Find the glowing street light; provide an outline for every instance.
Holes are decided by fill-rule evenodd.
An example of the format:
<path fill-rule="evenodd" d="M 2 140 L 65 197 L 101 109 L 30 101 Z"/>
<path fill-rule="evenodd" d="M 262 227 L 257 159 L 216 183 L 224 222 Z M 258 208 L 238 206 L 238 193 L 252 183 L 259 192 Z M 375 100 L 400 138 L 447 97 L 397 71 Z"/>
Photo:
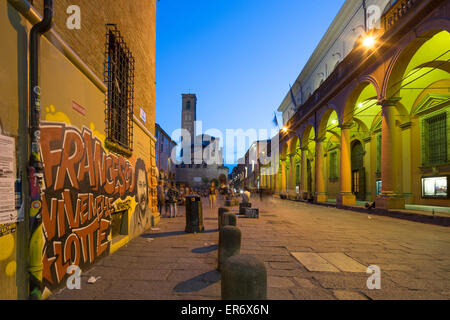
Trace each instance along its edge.
<path fill-rule="evenodd" d="M 362 43 L 365 47 L 369 49 L 374 47 L 376 40 L 374 36 L 370 35 L 366 35 L 363 39 Z"/>

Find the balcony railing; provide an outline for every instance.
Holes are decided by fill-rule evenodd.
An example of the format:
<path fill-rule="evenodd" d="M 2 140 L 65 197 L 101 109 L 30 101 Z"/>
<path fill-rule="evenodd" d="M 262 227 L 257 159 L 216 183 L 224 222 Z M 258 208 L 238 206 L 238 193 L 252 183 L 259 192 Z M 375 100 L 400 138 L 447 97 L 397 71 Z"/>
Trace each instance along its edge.
<path fill-rule="evenodd" d="M 394 3 L 385 13 L 382 18 L 384 25 L 384 30 L 387 31 L 390 29 L 406 15 L 410 12 L 413 7 L 420 1 L 417 0 L 401 0 Z"/>

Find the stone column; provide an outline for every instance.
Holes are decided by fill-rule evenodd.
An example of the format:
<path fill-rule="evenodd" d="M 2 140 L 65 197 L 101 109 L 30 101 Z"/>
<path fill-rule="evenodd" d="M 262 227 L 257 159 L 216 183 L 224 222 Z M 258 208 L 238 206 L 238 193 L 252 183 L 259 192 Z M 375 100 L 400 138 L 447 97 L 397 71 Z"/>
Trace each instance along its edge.
<path fill-rule="evenodd" d="M 303 195 L 305 191 L 306 193 L 306 181 L 305 183 L 306 175 L 306 152 L 307 148 L 303 147 L 301 147 L 301 155 L 300 174 L 300 185 L 299 189 L 300 193 L 300 198 L 303 199 Z"/>
<path fill-rule="evenodd" d="M 402 194 L 405 199 L 405 203 L 411 203 L 412 199 L 412 193 L 411 186 L 412 188 L 411 179 L 411 122 L 406 122 L 400 126 L 402 130 L 402 190 Z"/>
<path fill-rule="evenodd" d="M 350 130 L 351 124 L 341 124 L 341 146 L 340 173 L 340 192 L 337 196 L 337 205 L 354 205 L 356 202 L 356 198 L 351 189 L 351 158 L 350 135 Z"/>
<path fill-rule="evenodd" d="M 374 201 L 375 197 L 372 192 L 372 190 L 375 190 L 375 183 L 374 178 L 375 176 L 371 173 L 375 171 L 374 169 L 373 171 L 372 161 L 371 142 L 372 138 L 370 136 L 363 139 L 364 145 L 365 154 L 363 159 L 363 163 L 365 170 L 365 187 L 366 199 L 370 201 Z"/>
<path fill-rule="evenodd" d="M 288 186 L 288 198 L 291 199 L 295 199 L 295 168 L 294 163 L 295 157 L 294 159 L 294 154 L 289 154 L 289 167 Z"/>
<path fill-rule="evenodd" d="M 286 159 L 281 159 L 281 186 L 280 193 L 282 194 L 286 194 L 286 168 L 285 163 Z"/>
<path fill-rule="evenodd" d="M 395 165 L 395 156 L 399 154 L 395 137 L 395 106 L 399 99 L 400 98 L 384 100 L 380 103 L 382 107 L 382 139 L 381 162 L 382 192 L 376 199 L 376 208 L 387 209 L 401 209 L 405 207 L 405 200 L 399 195 L 395 183 L 394 170 L 397 169 Z"/>
<path fill-rule="evenodd" d="M 323 142 L 325 141 L 325 137 L 316 138 L 315 163 L 316 167 L 315 174 L 316 184 L 315 197 L 316 202 L 327 202 L 327 195 L 325 189 L 324 161 Z"/>

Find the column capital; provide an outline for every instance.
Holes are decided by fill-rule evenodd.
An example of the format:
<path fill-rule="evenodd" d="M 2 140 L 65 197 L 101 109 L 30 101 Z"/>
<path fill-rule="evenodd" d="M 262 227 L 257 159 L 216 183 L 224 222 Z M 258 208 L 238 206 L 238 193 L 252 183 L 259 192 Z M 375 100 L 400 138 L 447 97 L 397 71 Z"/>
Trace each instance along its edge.
<path fill-rule="evenodd" d="M 353 123 L 344 123 L 340 125 L 341 130 L 346 129 L 350 129 L 353 125 Z"/>
<path fill-rule="evenodd" d="M 412 124 L 412 122 L 410 121 L 407 122 L 403 123 L 400 125 L 401 130 L 402 129 L 403 130 L 410 129 Z"/>
<path fill-rule="evenodd" d="M 383 107 L 396 106 L 397 104 L 401 99 L 401 97 L 394 97 L 392 98 L 380 100 L 377 104 L 382 106 Z"/>
<path fill-rule="evenodd" d="M 369 143 L 370 142 L 372 138 L 370 136 L 363 139 L 364 144 L 365 143 Z"/>
<path fill-rule="evenodd" d="M 326 137 L 324 136 L 320 137 L 315 138 L 315 142 L 318 143 L 324 142 L 326 139 Z"/>

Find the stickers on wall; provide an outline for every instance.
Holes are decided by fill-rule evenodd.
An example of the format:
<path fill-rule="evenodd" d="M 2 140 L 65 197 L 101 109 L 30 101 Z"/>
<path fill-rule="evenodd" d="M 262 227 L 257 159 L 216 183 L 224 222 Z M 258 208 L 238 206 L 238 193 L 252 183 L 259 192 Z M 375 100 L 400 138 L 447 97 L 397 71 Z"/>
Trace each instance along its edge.
<path fill-rule="evenodd" d="M 15 232 L 17 227 L 16 223 L 12 223 L 14 224 L 1 224 L 0 227 L 0 237 L 10 234 Z"/>
<path fill-rule="evenodd" d="M 146 113 L 143 108 L 140 108 L 140 117 L 141 119 L 144 123 L 145 125 L 146 121 Z"/>
<path fill-rule="evenodd" d="M 0 224 L 4 224 L 15 223 L 17 220 L 17 212 L 15 206 L 15 177 L 14 171 L 15 157 L 15 141 L 13 137 L 9 137 L 4 135 L 0 135 L 0 150 L 3 150 L 0 154 L 0 199 L 3 199 L 0 203 Z"/>

